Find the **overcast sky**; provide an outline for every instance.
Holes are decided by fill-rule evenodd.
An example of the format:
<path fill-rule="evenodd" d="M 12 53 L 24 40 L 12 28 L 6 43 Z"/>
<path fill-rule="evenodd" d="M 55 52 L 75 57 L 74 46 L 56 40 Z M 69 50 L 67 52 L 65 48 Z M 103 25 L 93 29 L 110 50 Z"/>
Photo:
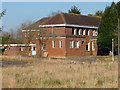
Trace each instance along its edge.
<path fill-rule="evenodd" d="M 89 14 L 93 14 L 98 10 L 102 10 L 102 11 L 104 10 L 106 6 L 110 6 L 111 4 L 111 2 L 3 2 L 2 4 L 2 8 L 3 10 L 6 9 L 6 13 L 3 19 L 3 26 L 4 26 L 3 30 L 5 31 L 9 31 L 11 29 L 15 29 L 19 27 L 20 25 L 21 24 L 27 21 L 30 21 L 34 22 L 44 17 L 47 17 L 52 12 L 58 11 L 58 10 L 62 12 L 68 12 L 69 9 L 74 5 L 75 5 L 79 8 L 81 9 L 82 13 L 82 14 L 86 15 Z"/>

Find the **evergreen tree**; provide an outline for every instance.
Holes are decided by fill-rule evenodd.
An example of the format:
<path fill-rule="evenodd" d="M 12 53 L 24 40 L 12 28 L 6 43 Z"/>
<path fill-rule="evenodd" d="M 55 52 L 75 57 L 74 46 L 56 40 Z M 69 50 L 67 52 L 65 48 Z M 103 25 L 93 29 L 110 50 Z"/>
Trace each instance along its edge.
<path fill-rule="evenodd" d="M 95 12 L 94 16 L 97 16 L 102 17 L 104 13 L 103 11 L 99 11 L 99 10 Z"/>
<path fill-rule="evenodd" d="M 115 39 L 116 42 L 116 38 L 115 33 L 117 29 L 117 17 L 118 17 L 117 13 L 118 13 L 116 8 L 116 4 L 113 2 L 111 6 L 107 7 L 106 8 L 101 20 L 100 25 L 98 30 L 98 34 L 99 34 L 97 38 L 98 46 L 99 50 L 99 54 L 104 55 L 108 55 L 109 53 L 112 49 L 112 44 L 111 46 L 112 42 L 112 39 Z"/>
<path fill-rule="evenodd" d="M 73 7 L 67 12 L 70 13 L 81 14 L 81 10 L 79 9 L 74 5 L 75 6 L 71 6 Z"/>

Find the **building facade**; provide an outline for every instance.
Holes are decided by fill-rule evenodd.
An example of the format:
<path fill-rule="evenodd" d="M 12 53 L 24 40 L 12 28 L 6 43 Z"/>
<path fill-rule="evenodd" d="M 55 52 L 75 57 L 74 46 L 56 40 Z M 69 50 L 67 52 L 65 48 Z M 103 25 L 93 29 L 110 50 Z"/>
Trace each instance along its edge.
<path fill-rule="evenodd" d="M 25 38 L 26 40 L 30 38 L 32 38 L 30 42 L 31 43 L 37 45 L 35 46 L 36 56 L 37 56 L 41 55 L 45 57 L 61 57 L 59 58 L 65 57 L 69 57 L 74 56 L 72 57 L 87 55 L 97 55 L 98 50 L 97 43 L 97 38 L 96 38 L 98 34 L 97 30 L 99 26 L 100 18 L 98 17 L 88 16 L 77 14 L 61 13 L 60 13 L 48 18 L 43 18 L 40 20 L 34 23 L 28 27 L 22 30 L 25 36 Z"/>
<path fill-rule="evenodd" d="M 36 55 L 36 47 L 35 49 L 36 45 L 37 44 L 3 44 L 5 45 L 0 44 L 1 55 L 9 55 L 14 56 L 18 55 L 27 56 L 32 56 Z"/>

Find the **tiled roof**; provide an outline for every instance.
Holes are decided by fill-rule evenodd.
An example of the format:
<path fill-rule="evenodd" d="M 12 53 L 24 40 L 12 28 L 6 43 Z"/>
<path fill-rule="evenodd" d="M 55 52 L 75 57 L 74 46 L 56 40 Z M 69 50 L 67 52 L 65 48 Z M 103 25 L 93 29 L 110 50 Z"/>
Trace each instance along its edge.
<path fill-rule="evenodd" d="M 42 25 L 58 24 L 68 24 L 77 25 L 92 26 L 98 27 L 99 26 L 100 18 L 99 17 L 91 16 L 87 16 L 78 14 L 64 13 L 59 13 L 49 19 L 47 22 L 42 23 Z"/>
<path fill-rule="evenodd" d="M 26 30 L 31 30 L 32 28 L 32 30 L 40 28 L 38 26 L 50 18 L 48 17 L 44 18 L 43 18 L 37 21 L 29 26 L 23 29 Z"/>
<path fill-rule="evenodd" d="M 83 26 L 81 25 L 87 26 L 91 26 L 98 27 L 100 22 L 100 20 L 101 18 L 93 16 L 87 16 L 78 14 L 66 13 L 59 13 L 53 16 L 48 18 L 44 18 L 36 22 L 29 26 L 29 28 L 36 29 L 35 27 L 39 28 L 37 27 L 40 25 L 45 25 L 60 24 L 66 24 L 75 25 L 79 25 Z"/>

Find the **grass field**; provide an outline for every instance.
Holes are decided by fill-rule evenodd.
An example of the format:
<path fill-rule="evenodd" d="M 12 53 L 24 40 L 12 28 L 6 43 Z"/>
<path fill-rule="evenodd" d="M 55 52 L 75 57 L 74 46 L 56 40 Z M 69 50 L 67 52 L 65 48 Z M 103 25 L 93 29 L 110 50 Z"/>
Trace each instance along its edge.
<path fill-rule="evenodd" d="M 111 57 L 101 57 L 107 61 L 100 61 L 98 58 L 98 61 L 90 63 L 89 61 L 83 62 L 75 60 L 63 60 L 59 59 L 55 60 L 35 58 L 31 58 L 25 57 L 27 58 L 23 58 L 23 61 L 28 61 L 33 63 L 25 65 L 4 66 L 2 69 L 2 77 L 3 75 L 2 83 L 2 87 L 5 88 L 117 88 L 118 86 L 118 64 L 117 59 L 116 57 L 115 62 L 113 62 L 111 61 Z M 18 59 L 15 57 L 3 57 L 3 60 L 18 60 L 19 62 L 19 57 Z"/>

